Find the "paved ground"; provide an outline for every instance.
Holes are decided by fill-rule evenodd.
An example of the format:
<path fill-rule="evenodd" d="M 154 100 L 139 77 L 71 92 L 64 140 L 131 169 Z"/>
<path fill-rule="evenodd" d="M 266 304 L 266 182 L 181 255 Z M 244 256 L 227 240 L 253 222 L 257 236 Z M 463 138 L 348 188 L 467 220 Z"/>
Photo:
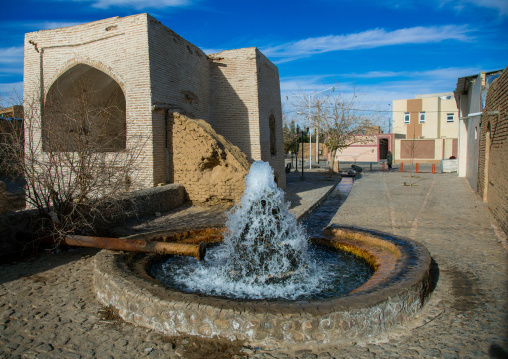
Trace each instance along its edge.
<path fill-rule="evenodd" d="M 419 317 L 414 321 L 371 343 L 338 343 L 334 346 L 314 347 L 295 352 L 290 347 L 269 351 L 243 347 L 243 343 L 232 343 L 191 338 L 164 338 L 154 332 L 122 322 L 98 304 L 94 297 L 91 278 L 94 250 L 83 250 L 44 256 L 31 261 L 0 266 L 0 358 L 135 358 L 140 357 L 183 358 L 248 356 L 256 358 L 287 357 L 310 358 L 397 358 L 401 357 L 446 358 L 506 358 L 508 354 L 507 323 L 507 275 L 508 263 L 504 233 L 498 231 L 485 206 L 462 179 L 453 174 L 442 175 L 422 174 L 410 180 L 417 186 L 404 186 L 410 182 L 409 173 L 391 172 L 367 172 L 355 181 L 348 198 L 344 200 L 348 185 L 346 180 L 330 196 L 340 208 L 335 214 L 329 205 L 327 212 L 308 217 L 306 222 L 316 228 L 316 216 L 334 223 L 367 227 L 413 238 L 425 244 L 435 260 L 435 274 L 438 279 L 435 291 Z M 190 207 L 177 210 L 145 223 L 137 223 L 117 231 L 133 232 L 158 230 L 166 226 L 182 227 L 195 224 L 218 223 L 224 218 L 221 212 Z M 295 202 L 295 212 L 303 216 L 314 203 L 331 189 L 333 183 L 322 174 L 309 174 L 304 182 L 292 173 L 288 179 L 289 198 Z"/>

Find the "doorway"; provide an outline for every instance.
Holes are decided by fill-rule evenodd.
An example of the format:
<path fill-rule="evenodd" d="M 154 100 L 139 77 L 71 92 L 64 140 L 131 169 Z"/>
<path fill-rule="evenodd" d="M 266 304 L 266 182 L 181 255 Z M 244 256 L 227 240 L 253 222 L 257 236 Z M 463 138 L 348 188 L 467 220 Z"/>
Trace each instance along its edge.
<path fill-rule="evenodd" d="M 379 160 L 385 160 L 387 159 L 388 145 L 388 139 L 386 138 L 380 138 L 379 141 L 378 148 L 379 146 L 378 152 L 379 150 Z"/>

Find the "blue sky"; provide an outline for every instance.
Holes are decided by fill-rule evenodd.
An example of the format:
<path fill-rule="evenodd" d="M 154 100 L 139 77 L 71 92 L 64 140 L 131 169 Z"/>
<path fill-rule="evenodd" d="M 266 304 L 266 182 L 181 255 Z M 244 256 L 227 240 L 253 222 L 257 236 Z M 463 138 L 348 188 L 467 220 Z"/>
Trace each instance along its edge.
<path fill-rule="evenodd" d="M 339 83 L 342 91 L 346 93 L 354 86 L 371 108 L 386 110 L 393 99 L 412 98 L 417 94 L 453 91 L 458 77 L 505 68 L 508 64 L 508 0 L 385 0 L 242 1 L 216 0 L 44 0 L 22 1 L 0 0 L 2 19 L 0 23 L 0 93 L 15 88 L 21 91 L 23 78 L 23 39 L 26 32 L 78 24 L 115 16 L 124 16 L 147 12 L 186 39 L 209 53 L 230 49 L 256 46 L 278 66 L 283 100 L 285 95 L 316 92 Z"/>

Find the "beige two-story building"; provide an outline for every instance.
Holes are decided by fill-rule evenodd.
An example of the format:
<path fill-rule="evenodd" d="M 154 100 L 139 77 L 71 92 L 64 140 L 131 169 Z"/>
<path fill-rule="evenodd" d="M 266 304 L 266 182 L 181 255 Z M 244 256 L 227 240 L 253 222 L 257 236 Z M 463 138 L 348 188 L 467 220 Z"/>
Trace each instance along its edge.
<path fill-rule="evenodd" d="M 394 100 L 392 117 L 395 140 L 394 157 L 395 161 L 402 162 L 413 158 L 419 162 L 438 162 L 442 160 L 457 156 L 458 138 L 458 112 L 453 93 L 444 93 L 417 95 L 412 99 Z"/>

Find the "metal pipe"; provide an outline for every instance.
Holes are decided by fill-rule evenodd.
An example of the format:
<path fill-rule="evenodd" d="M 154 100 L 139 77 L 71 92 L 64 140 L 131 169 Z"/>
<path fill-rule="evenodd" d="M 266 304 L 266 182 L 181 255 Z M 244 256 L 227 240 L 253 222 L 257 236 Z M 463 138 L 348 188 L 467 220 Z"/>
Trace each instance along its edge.
<path fill-rule="evenodd" d="M 206 243 L 203 242 L 198 245 L 192 244 L 172 243 L 152 241 L 124 239 L 119 238 L 97 237 L 73 235 L 69 235 L 62 238 L 52 237 L 45 237 L 41 241 L 57 243 L 60 240 L 59 244 L 63 244 L 75 246 L 99 248 L 105 249 L 163 254 L 189 256 L 195 257 L 199 260 L 203 260 L 206 254 Z"/>

